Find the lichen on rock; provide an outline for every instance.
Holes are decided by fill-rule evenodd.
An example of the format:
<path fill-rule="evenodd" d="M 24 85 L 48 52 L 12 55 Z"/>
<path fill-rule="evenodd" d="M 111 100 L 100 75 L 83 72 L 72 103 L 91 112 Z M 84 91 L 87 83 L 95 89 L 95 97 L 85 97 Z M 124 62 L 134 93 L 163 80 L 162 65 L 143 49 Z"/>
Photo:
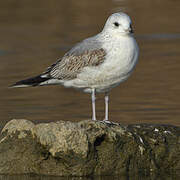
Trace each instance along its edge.
<path fill-rule="evenodd" d="M 180 168 L 180 137 L 180 128 L 169 125 L 153 125 L 143 124 L 126 126 L 111 124 L 107 124 L 97 121 L 86 120 L 77 123 L 73 122 L 62 121 L 47 123 L 34 124 L 30 121 L 21 119 L 19 120 L 12 120 L 6 124 L 1 133 L 0 140 L 0 174 L 22 174 L 29 173 L 53 175 L 64 176 L 114 175 L 122 174 L 127 175 L 139 174 L 148 175 L 156 173 L 176 174 Z"/>

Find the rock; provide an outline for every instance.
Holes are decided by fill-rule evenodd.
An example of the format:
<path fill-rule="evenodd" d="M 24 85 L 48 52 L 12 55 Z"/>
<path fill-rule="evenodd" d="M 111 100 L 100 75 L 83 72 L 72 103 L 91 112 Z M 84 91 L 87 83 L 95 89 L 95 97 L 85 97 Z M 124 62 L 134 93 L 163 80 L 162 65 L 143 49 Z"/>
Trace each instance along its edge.
<path fill-rule="evenodd" d="M 30 173 L 51 175 L 64 176 L 78 176 L 101 175 L 123 175 L 130 176 L 140 174 L 146 176 L 154 174 L 178 174 L 180 167 L 180 127 L 177 127 L 169 125 L 152 125 L 144 124 L 123 126 L 118 124 L 105 124 L 101 122 L 89 120 L 83 121 L 77 123 L 61 121 L 48 123 L 41 123 L 36 125 L 27 120 L 21 119 L 17 120 L 12 120 L 6 124 L 1 133 L 0 138 L 0 174 L 21 174 Z"/>

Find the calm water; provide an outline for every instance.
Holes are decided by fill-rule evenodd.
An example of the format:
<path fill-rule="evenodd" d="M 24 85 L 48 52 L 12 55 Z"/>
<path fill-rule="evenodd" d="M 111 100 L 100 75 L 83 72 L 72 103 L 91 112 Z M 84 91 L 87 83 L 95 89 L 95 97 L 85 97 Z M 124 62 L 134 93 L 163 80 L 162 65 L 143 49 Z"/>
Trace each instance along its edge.
<path fill-rule="evenodd" d="M 9 85 L 19 80 L 36 75 L 44 71 L 47 67 L 53 63 L 77 42 L 85 38 L 100 32 L 107 18 L 111 13 L 118 11 L 122 11 L 126 12 L 131 16 L 134 23 L 135 35 L 140 47 L 140 55 L 139 62 L 132 76 L 118 87 L 112 90 L 110 96 L 110 119 L 124 124 L 135 123 L 155 123 L 172 124 L 180 126 L 180 83 L 179 79 L 180 75 L 180 25 L 179 21 L 180 13 L 179 9 L 180 5 L 180 1 L 176 0 L 154 0 L 148 1 L 138 0 L 134 1 L 128 0 L 106 0 L 90 1 L 84 0 L 72 1 L 60 0 L 47 1 L 43 0 L 33 1 L 28 0 L 24 1 L 10 0 L 0 1 L 0 89 L 0 128 L 2 128 L 6 122 L 13 118 L 25 118 L 37 122 L 46 122 L 62 120 L 78 121 L 91 118 L 91 106 L 90 95 L 82 93 L 72 89 L 66 89 L 60 86 L 55 86 L 20 89 L 7 89 Z M 104 116 L 104 102 L 103 95 L 99 94 L 97 101 L 97 111 L 98 119 L 102 120 Z"/>
<path fill-rule="evenodd" d="M 99 32 L 102 28 L 106 19 L 112 12 L 121 11 L 127 12 L 131 16 L 134 23 L 135 35 L 140 47 L 140 55 L 139 62 L 132 76 L 118 87 L 112 90 L 110 96 L 110 119 L 124 124 L 131 123 L 164 123 L 180 125 L 180 83 L 179 79 L 180 75 L 180 25 L 178 22 L 180 15 L 179 9 L 180 5 L 180 1 L 164 0 L 152 0 L 148 2 L 141 0 L 137 0 L 133 2 L 129 0 L 87 1 L 82 0 L 76 1 L 57 0 L 51 1 L 40 0 L 35 2 L 29 0 L 25 1 L 8 0 L 0 2 L 0 33 L 1 37 L 0 46 L 0 115 L 1 127 L 8 121 L 13 118 L 25 118 L 38 122 L 44 122 L 62 120 L 78 121 L 91 118 L 91 104 L 90 95 L 79 92 L 73 89 L 66 89 L 61 86 L 55 86 L 20 89 L 7 89 L 8 85 L 25 78 L 36 75 L 44 71 L 47 67 L 53 63 L 77 42 L 85 38 L 93 35 Z M 103 119 L 104 115 L 104 102 L 103 95 L 99 94 L 97 101 L 97 111 L 98 119 Z"/>

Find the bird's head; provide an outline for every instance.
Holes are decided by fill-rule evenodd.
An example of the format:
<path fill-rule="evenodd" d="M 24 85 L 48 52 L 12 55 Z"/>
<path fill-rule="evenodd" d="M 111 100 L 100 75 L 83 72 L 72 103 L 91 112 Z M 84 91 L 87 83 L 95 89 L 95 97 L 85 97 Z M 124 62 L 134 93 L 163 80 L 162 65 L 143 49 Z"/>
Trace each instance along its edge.
<path fill-rule="evenodd" d="M 127 14 L 120 12 L 119 13 L 115 13 L 110 16 L 107 20 L 104 27 L 103 32 L 110 33 L 113 35 L 113 34 L 117 35 L 120 34 L 118 35 L 123 35 L 132 34 L 133 32 L 132 25 L 131 25 L 132 23 L 130 18 Z"/>

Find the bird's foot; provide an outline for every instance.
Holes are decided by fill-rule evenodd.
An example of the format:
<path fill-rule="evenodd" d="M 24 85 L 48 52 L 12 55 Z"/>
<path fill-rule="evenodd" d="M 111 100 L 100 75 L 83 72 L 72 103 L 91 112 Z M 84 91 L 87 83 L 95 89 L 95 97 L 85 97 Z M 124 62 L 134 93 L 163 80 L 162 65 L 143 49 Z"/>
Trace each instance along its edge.
<path fill-rule="evenodd" d="M 112 122 L 108 120 L 103 119 L 105 120 L 101 121 L 100 122 L 110 125 L 119 125 L 119 123 Z"/>
<path fill-rule="evenodd" d="M 90 119 L 93 121 L 97 121 L 97 119 L 92 119 L 94 118 Z"/>
<path fill-rule="evenodd" d="M 105 120 L 101 121 L 107 124 L 112 124 L 112 122 L 108 120 L 103 119 Z"/>

